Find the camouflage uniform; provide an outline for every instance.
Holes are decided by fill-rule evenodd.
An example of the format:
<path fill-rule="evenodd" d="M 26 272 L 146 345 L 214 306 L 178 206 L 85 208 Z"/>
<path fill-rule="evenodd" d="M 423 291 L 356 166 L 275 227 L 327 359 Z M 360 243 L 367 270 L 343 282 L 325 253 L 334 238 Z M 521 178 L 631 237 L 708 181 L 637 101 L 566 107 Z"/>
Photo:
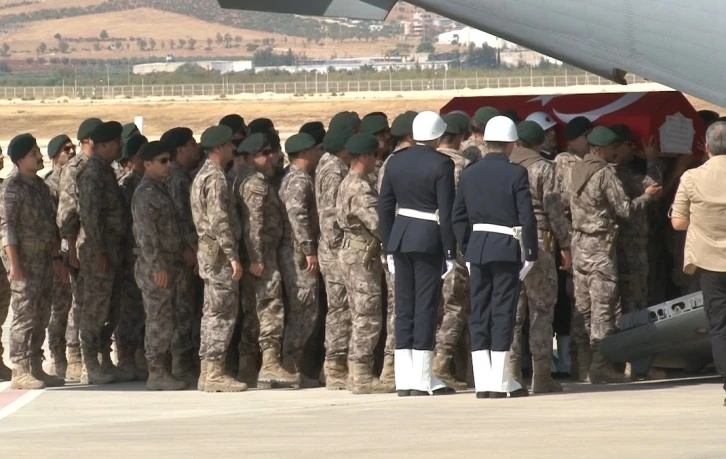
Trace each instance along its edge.
<path fill-rule="evenodd" d="M 241 233 L 240 221 L 236 209 L 236 203 L 224 172 L 220 166 L 209 160 L 204 163 L 193 181 L 190 192 L 192 214 L 199 238 L 198 260 L 199 264 L 199 273 L 204 282 L 204 303 L 201 330 L 200 358 L 210 362 L 222 360 L 228 349 L 238 315 L 239 283 L 232 278 L 233 272 L 231 262 L 239 259 L 239 240 Z"/>
<path fill-rule="evenodd" d="M 566 177 L 571 171 L 574 165 L 581 161 L 582 159 L 577 153 L 566 151 L 555 156 L 554 162 L 557 185 L 560 190 L 567 215 L 569 217 L 569 208 L 570 196 L 569 198 L 567 187 L 564 186 Z"/>
<path fill-rule="evenodd" d="M 348 301 L 344 274 L 338 258 L 338 253 L 343 242 L 343 233 L 336 219 L 336 199 L 338 195 L 340 186 L 349 171 L 347 165 L 337 156 L 326 153 L 321 160 L 316 170 L 315 193 L 319 219 L 321 226 L 320 230 L 321 234 L 318 252 L 320 268 L 324 278 L 328 302 L 328 308 L 325 325 L 325 336 L 326 360 L 330 361 L 347 359 L 350 336 L 350 327 L 351 315 Z"/>
<path fill-rule="evenodd" d="M 317 275 L 305 272 L 307 266 L 306 255 L 317 255 L 317 247 L 320 233 L 314 193 L 314 184 L 310 175 L 291 163 L 282 181 L 279 195 L 284 207 L 282 243 L 279 252 L 279 265 L 289 304 L 288 316 L 284 338 L 283 348 L 285 369 L 294 373 L 298 371 L 303 349 L 315 327 L 318 311 Z"/>
<path fill-rule="evenodd" d="M 395 350 L 395 301 L 394 297 L 395 287 L 395 276 L 388 271 L 388 267 L 386 259 L 386 254 L 382 252 L 381 255 L 387 291 L 387 308 L 386 341 L 384 349 L 384 355 L 393 358 Z M 385 168 L 389 159 L 393 156 L 393 154 L 388 156 L 384 162 L 378 175 L 376 190 L 380 193 L 381 186 L 385 172 Z"/>
<path fill-rule="evenodd" d="M 617 240 L 618 277 L 621 306 L 623 314 L 643 309 L 648 306 L 648 274 L 649 270 L 648 255 L 648 240 L 649 229 L 647 209 L 638 209 L 632 212 L 630 219 L 618 219 L 620 230 Z M 616 167 L 616 173 L 622 184 L 626 194 L 630 199 L 634 199 L 642 195 L 647 187 L 654 184 L 663 182 L 662 170 L 659 159 L 648 160 L 647 176 L 634 170 L 631 164 Z"/>
<path fill-rule="evenodd" d="M 475 162 L 479 160 L 488 153 L 488 149 L 485 142 L 484 143 L 483 138 L 477 138 L 472 135 L 471 137 L 463 142 L 460 147 L 460 151 L 462 156 L 467 159 L 471 162 Z"/>

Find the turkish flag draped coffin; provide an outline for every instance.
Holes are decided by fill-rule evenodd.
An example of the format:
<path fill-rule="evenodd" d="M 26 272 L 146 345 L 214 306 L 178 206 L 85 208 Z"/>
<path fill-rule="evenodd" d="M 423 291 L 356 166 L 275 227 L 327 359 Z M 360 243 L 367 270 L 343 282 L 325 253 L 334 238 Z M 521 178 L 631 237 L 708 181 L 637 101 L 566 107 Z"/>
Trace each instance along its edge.
<path fill-rule="evenodd" d="M 461 110 L 472 116 L 478 108 L 491 105 L 500 111 L 515 110 L 522 121 L 532 112 L 541 111 L 549 114 L 558 124 L 558 137 L 562 148 L 566 147 L 563 131 L 566 124 L 576 116 L 586 116 L 596 125 L 604 125 L 625 124 L 631 129 L 637 146 L 642 150 L 642 142 L 653 136 L 663 154 L 688 154 L 692 152 L 700 156 L 705 133 L 705 126 L 698 113 L 682 93 L 674 91 L 661 91 L 659 92 L 638 92 L 523 96 L 460 97 L 453 99 L 441 109 L 441 113 L 448 113 L 455 110 Z"/>

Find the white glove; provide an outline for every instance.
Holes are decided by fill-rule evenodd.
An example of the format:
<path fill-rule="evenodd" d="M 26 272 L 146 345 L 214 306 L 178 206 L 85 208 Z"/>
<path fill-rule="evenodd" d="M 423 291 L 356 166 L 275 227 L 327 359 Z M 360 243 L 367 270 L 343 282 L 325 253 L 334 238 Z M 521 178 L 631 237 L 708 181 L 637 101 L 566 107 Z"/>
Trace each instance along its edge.
<path fill-rule="evenodd" d="M 466 267 L 469 274 L 470 276 L 471 274 L 471 264 L 470 262 L 466 262 Z"/>
<path fill-rule="evenodd" d="M 441 279 L 443 279 L 453 272 L 455 268 L 455 264 L 453 260 L 446 260 L 446 272 L 442 275 Z"/>
<path fill-rule="evenodd" d="M 523 266 L 520 271 L 519 280 L 523 280 L 532 268 L 534 266 L 534 262 L 529 261 L 525 261 Z"/>
<path fill-rule="evenodd" d="M 386 260 L 388 268 L 389 273 L 393 275 L 394 273 L 395 275 L 395 267 L 393 255 L 386 255 Z"/>

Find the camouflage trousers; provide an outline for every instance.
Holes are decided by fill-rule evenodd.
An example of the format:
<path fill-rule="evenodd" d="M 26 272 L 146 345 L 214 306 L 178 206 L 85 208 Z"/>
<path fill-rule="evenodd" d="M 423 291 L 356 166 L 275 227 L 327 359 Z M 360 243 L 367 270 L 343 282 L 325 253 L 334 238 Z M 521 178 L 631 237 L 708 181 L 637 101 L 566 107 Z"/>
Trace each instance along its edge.
<path fill-rule="evenodd" d="M 325 338 L 326 360 L 341 359 L 347 359 L 350 340 L 351 314 L 345 280 L 338 257 L 339 250 L 330 249 L 327 243 L 321 242 L 319 249 L 318 258 L 325 285 L 325 289 L 327 294 L 328 306 L 325 322 Z"/>
<path fill-rule="evenodd" d="M 555 261 L 555 255 L 546 248 L 542 232 L 538 230 L 538 259 L 527 276 L 521 284 L 517 307 L 513 341 L 511 348 L 512 358 L 518 360 L 522 354 L 523 340 L 523 329 L 525 322 L 529 317 L 529 338 L 530 352 L 534 361 L 549 360 L 551 356 L 553 332 L 552 325 L 557 297 L 558 288 L 557 267 Z"/>
<path fill-rule="evenodd" d="M 70 275 L 70 283 L 72 298 L 71 308 L 68 316 L 68 320 L 65 335 L 66 347 L 80 347 L 80 322 L 84 289 L 83 280 L 80 274 L 80 270 L 67 264 Z"/>
<path fill-rule="evenodd" d="M 201 326 L 200 360 L 216 361 L 222 359 L 228 349 L 234 330 L 239 311 L 239 290 L 240 282 L 233 280 L 231 263 L 221 251 L 216 257 L 209 256 L 202 251 L 198 251 L 199 273 L 204 282 L 204 299 Z"/>
<path fill-rule="evenodd" d="M 384 267 L 385 281 L 387 289 L 387 319 L 386 330 L 387 332 L 384 350 L 384 354 L 387 355 L 393 356 L 395 351 L 395 320 L 396 316 L 395 311 L 395 301 L 394 297 L 395 287 L 395 275 L 389 273 L 387 267 L 385 253 L 382 257 L 382 263 Z"/>
<path fill-rule="evenodd" d="M 591 235 L 578 232 L 574 232 L 572 241 L 573 267 L 573 276 L 575 296 L 575 310 L 573 315 L 572 336 L 576 343 L 589 343 L 595 347 L 602 339 L 616 330 L 616 324 L 620 314 L 618 310 L 617 265 L 615 246 L 612 235 L 603 234 Z"/>
<path fill-rule="evenodd" d="M 71 286 L 70 281 L 60 282 L 54 279 L 52 289 L 52 303 L 50 320 L 47 331 L 48 339 L 48 346 L 51 350 L 55 347 L 65 347 L 66 343 L 66 335 L 70 312 L 73 301 Z"/>
<path fill-rule="evenodd" d="M 168 278 L 168 288 L 160 288 L 154 281 L 154 273 L 150 266 L 140 260 L 135 263 L 135 282 L 140 288 L 143 299 L 143 306 L 145 313 L 145 354 L 147 362 L 151 365 L 164 365 L 168 354 L 171 349 L 174 330 L 173 316 L 174 302 L 178 285 L 178 270 L 175 266 L 167 270 Z"/>
<path fill-rule="evenodd" d="M 118 323 L 116 330 L 117 347 L 132 350 L 136 349 L 144 344 L 143 336 L 143 332 L 145 321 L 144 313 L 145 307 L 142 296 L 142 292 L 139 287 L 135 275 L 136 255 L 128 254 L 122 269 L 122 295 L 120 301 L 120 309 Z"/>
<path fill-rule="evenodd" d="M 11 297 L 11 288 L 7 272 L 1 262 L 0 265 L 0 361 L 4 353 L 4 350 L 2 342 L 2 327 L 7 319 L 10 307 Z"/>
<path fill-rule="evenodd" d="M 380 336 L 382 324 L 382 294 L 381 283 L 383 271 L 382 264 L 379 257 L 374 257 L 369 267 L 364 267 L 362 261 L 366 255 L 366 251 L 345 246 L 339 250 L 340 267 L 346 283 L 351 319 L 351 333 L 349 355 L 348 359 L 351 361 L 369 364 L 373 361 L 374 352 Z"/>
<path fill-rule="evenodd" d="M 11 295 L 10 306 L 13 312 L 13 316 L 10 328 L 9 345 L 11 362 L 15 364 L 32 356 L 43 356 L 42 348 L 46 337 L 46 329 L 50 320 L 53 276 L 52 260 L 50 252 L 25 255 L 20 248 L 20 262 L 26 278 L 21 281 L 10 281 Z"/>
<path fill-rule="evenodd" d="M 317 274 L 309 274 L 305 271 L 306 265 L 305 261 L 300 262 L 296 259 L 295 250 L 288 245 L 281 245 L 278 254 L 279 266 L 283 284 L 287 295 L 288 305 L 283 342 L 283 353 L 287 355 L 293 355 L 301 353 L 315 328 L 319 309 L 318 304 L 318 295 Z"/>
<path fill-rule="evenodd" d="M 195 347 L 194 330 L 199 327 L 197 296 L 198 277 L 194 272 L 194 267 L 185 266 L 179 268 L 176 277 L 176 287 L 174 290 L 174 306 L 172 309 L 172 319 L 174 327 L 171 348 L 174 355 L 184 355 L 191 352 Z"/>
<path fill-rule="evenodd" d="M 459 257 L 456 262 L 455 271 L 444 279 L 442 287 L 442 299 L 439 304 L 439 313 L 441 317 L 441 324 L 437 333 L 435 349 L 436 354 L 453 355 L 456 347 L 462 337 L 470 312 L 469 275 L 463 258 Z"/>
<path fill-rule="evenodd" d="M 648 257 L 648 239 L 641 237 L 636 238 L 619 236 L 617 241 L 618 281 L 618 287 L 620 295 L 620 305 L 623 314 L 633 312 L 647 308 L 648 304 L 648 272 L 649 268 Z"/>

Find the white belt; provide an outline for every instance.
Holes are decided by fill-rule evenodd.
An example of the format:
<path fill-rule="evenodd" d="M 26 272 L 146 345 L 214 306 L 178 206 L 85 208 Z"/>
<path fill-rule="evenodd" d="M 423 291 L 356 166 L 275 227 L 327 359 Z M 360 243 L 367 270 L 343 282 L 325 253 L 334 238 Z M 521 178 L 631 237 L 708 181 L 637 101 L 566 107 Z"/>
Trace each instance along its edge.
<path fill-rule="evenodd" d="M 488 232 L 501 234 L 511 236 L 520 243 L 521 255 L 522 262 L 525 260 L 525 248 L 522 239 L 522 226 L 512 227 L 490 224 L 473 224 L 473 232 Z"/>
<path fill-rule="evenodd" d="M 403 208 L 399 208 L 398 215 L 404 216 L 417 219 L 431 221 L 439 223 L 439 211 L 433 212 L 427 212 L 419 211 L 412 209 Z"/>

